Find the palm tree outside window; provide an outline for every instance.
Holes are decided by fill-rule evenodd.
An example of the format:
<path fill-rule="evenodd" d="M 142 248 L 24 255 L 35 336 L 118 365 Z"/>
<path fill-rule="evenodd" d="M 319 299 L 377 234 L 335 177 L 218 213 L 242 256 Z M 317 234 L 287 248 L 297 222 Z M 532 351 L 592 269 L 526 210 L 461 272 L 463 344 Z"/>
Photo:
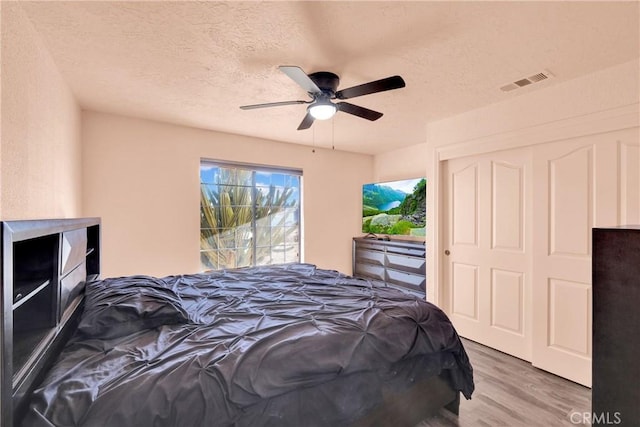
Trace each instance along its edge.
<path fill-rule="evenodd" d="M 298 170 L 217 162 L 203 159 L 200 165 L 201 198 L 200 209 L 201 222 L 200 229 L 200 249 L 201 269 L 212 270 L 293 262 L 300 262 L 301 228 L 301 187 L 302 171 Z"/>

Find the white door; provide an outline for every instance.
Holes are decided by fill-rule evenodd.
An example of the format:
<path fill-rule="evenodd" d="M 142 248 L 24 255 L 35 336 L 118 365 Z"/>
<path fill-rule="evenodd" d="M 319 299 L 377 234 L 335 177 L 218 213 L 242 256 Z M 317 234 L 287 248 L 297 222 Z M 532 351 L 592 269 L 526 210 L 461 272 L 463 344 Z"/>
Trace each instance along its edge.
<path fill-rule="evenodd" d="M 460 335 L 524 359 L 531 360 L 531 324 L 530 320 L 531 282 L 531 240 L 530 236 L 531 212 L 531 155 L 529 149 L 520 149 L 450 160 L 443 165 L 445 232 L 443 238 L 445 251 L 443 276 L 445 281 L 443 304 Z"/>
<path fill-rule="evenodd" d="M 611 226 L 638 221 L 639 171 L 638 128 L 536 146 L 534 150 L 534 224 L 533 331 L 532 363 L 536 366 L 587 386 L 591 385 L 592 316 L 591 261 L 592 227 Z"/>

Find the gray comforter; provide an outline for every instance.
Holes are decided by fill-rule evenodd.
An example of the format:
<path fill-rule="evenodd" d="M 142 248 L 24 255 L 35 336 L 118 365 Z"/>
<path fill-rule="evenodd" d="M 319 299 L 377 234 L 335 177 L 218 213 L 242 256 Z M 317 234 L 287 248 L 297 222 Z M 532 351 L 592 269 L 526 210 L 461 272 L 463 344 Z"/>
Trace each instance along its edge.
<path fill-rule="evenodd" d="M 444 313 L 435 306 L 407 293 L 306 264 L 292 264 L 158 278 L 135 276 L 100 281 L 87 284 L 85 308 L 78 329 L 34 395 L 24 425 L 87 426 L 162 426 L 347 425 L 379 403 L 381 386 L 400 389 L 423 378 L 449 370 L 452 387 L 469 399 L 473 390 L 472 368 L 458 336 Z"/>

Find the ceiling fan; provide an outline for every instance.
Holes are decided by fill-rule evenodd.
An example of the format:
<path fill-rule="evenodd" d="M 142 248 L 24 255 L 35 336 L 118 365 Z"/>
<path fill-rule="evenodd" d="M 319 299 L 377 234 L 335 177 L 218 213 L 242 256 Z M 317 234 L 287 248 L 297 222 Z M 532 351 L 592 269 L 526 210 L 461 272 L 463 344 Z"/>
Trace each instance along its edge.
<path fill-rule="evenodd" d="M 337 90 L 339 83 L 339 77 L 334 73 L 323 71 L 307 74 L 298 66 L 278 66 L 279 69 L 299 85 L 306 90 L 311 99 L 310 101 L 297 100 L 248 105 L 239 107 L 244 110 L 298 104 L 308 104 L 307 112 L 297 130 L 309 129 L 315 120 L 325 120 L 331 118 L 338 110 L 350 114 L 372 121 L 379 119 L 383 114 L 379 112 L 346 102 L 334 103 L 330 100 L 337 99 L 342 100 L 379 92 L 405 87 L 405 83 L 401 76 L 394 76 L 378 80 L 341 90 Z"/>

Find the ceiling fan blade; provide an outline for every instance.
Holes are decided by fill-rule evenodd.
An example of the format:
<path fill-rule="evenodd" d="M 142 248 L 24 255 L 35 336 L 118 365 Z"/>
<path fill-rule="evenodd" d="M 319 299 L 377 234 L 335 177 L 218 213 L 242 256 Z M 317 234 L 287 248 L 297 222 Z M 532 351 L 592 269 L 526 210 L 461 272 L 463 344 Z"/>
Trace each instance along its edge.
<path fill-rule="evenodd" d="M 312 115 L 311 115 L 308 111 L 300 124 L 297 129 L 298 130 L 302 130 L 310 128 L 314 121 L 314 119 Z"/>
<path fill-rule="evenodd" d="M 335 93 L 335 97 L 339 99 L 347 99 L 365 95 L 405 87 L 405 81 L 398 75 L 378 80 L 341 90 Z"/>
<path fill-rule="evenodd" d="M 301 68 L 296 66 L 279 66 L 278 69 L 284 73 L 299 85 L 308 93 L 318 93 L 322 91 Z"/>
<path fill-rule="evenodd" d="M 307 104 L 313 102 L 311 101 L 307 101 L 298 100 L 294 101 L 287 101 L 267 103 L 250 105 L 240 106 L 240 109 L 247 110 L 251 109 L 255 109 L 269 107 L 281 106 L 299 104 Z"/>
<path fill-rule="evenodd" d="M 341 102 L 335 104 L 340 111 L 354 115 L 371 121 L 375 121 L 384 115 L 382 113 L 372 110 L 346 102 Z"/>

